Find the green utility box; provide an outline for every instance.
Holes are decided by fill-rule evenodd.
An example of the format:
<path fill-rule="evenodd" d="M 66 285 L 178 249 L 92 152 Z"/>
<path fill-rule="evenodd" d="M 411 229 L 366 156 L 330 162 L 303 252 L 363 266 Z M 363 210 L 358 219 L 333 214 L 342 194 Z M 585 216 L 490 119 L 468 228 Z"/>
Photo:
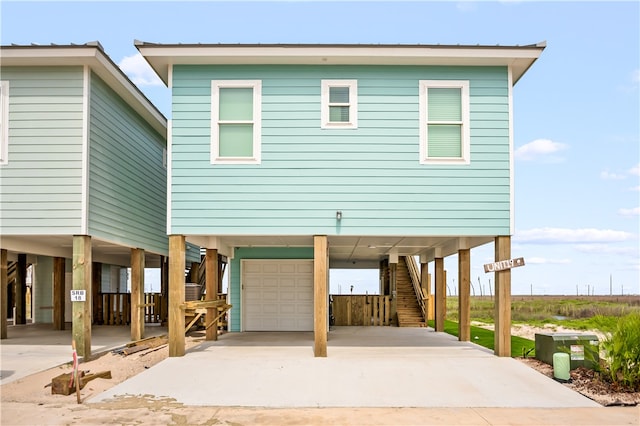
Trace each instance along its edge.
<path fill-rule="evenodd" d="M 566 353 L 570 355 L 570 365 L 571 371 L 581 365 L 587 368 L 594 369 L 599 363 L 599 340 L 597 336 L 592 334 L 558 333 L 535 333 L 535 358 L 553 366 L 553 354 L 561 352 Z"/>

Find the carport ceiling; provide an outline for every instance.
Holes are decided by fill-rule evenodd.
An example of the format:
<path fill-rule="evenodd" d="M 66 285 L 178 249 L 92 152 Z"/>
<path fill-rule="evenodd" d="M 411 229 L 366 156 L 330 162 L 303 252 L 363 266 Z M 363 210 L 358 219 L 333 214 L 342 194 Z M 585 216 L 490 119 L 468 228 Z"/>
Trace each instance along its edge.
<path fill-rule="evenodd" d="M 489 236 L 461 238 L 457 237 L 409 236 L 328 236 L 329 247 L 330 267 L 335 268 L 377 268 L 380 260 L 384 259 L 393 254 L 400 256 L 412 256 L 425 255 L 431 257 L 439 250 L 441 256 L 445 257 L 456 253 L 458 249 L 467 246 L 473 248 L 493 241 L 493 237 Z M 308 247 L 313 245 L 313 237 L 309 236 L 226 236 L 218 238 L 220 242 L 229 247 Z"/>

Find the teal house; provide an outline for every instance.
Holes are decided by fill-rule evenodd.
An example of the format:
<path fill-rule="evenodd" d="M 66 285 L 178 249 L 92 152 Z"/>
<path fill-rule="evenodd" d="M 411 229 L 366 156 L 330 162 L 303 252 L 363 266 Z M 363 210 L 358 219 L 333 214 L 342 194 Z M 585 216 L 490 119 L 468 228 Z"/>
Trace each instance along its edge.
<path fill-rule="evenodd" d="M 144 288 L 144 267 L 161 267 L 168 262 L 168 238 L 166 232 L 166 119 L 107 56 L 98 42 L 80 45 L 0 46 L 0 239 L 2 275 L 2 339 L 7 337 L 8 298 L 14 297 L 11 306 L 15 305 L 14 324 L 25 324 L 25 273 L 29 264 L 33 322 L 52 323 L 55 328 L 64 330 L 65 322 L 72 322 L 73 336 L 81 355 L 91 355 L 91 326 L 98 316 L 96 298 L 101 291 L 127 291 L 126 269 L 131 267 L 131 326 L 133 339 L 141 338 L 144 332 L 141 304 Z M 6 282 L 9 268 L 18 276 L 14 295 Z M 71 301 L 72 289 L 77 301 Z"/>
<path fill-rule="evenodd" d="M 494 241 L 497 260 L 509 259 L 514 224 L 513 145 L 513 88 L 544 50 L 545 43 L 524 46 L 208 44 L 160 44 L 136 42 L 137 48 L 172 91 L 172 115 L 168 135 L 168 228 L 171 260 L 168 285 L 179 296 L 170 302 L 170 326 L 179 329 L 182 324 L 178 301 L 183 281 L 185 243 L 189 242 L 205 248 L 212 263 L 220 253 L 230 258 L 230 331 L 314 331 L 314 355 L 326 357 L 329 316 L 328 268 L 381 268 L 381 293 L 397 300 L 396 267 L 405 258 L 420 258 L 423 287 L 429 265 L 433 264 L 436 330 L 443 330 L 445 290 L 443 258 L 458 254 L 461 313 L 461 340 L 468 340 L 468 320 L 470 249 Z M 510 355 L 510 271 L 496 272 L 496 355 Z M 170 333 L 170 354 L 177 357 L 184 353 L 184 336 Z"/>

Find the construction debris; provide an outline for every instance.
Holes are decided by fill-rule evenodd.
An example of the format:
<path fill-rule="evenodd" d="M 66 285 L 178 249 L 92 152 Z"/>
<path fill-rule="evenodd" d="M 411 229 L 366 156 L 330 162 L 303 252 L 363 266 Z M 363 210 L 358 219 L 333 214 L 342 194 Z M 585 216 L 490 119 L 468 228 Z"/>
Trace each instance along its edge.
<path fill-rule="evenodd" d="M 123 347 L 113 350 L 112 353 L 121 355 L 126 356 L 147 350 L 156 348 L 168 344 L 168 339 L 166 335 L 156 336 L 139 340 L 134 342 L 129 343 Z"/>
<path fill-rule="evenodd" d="M 51 384 L 52 394 L 69 395 L 76 392 L 76 385 L 72 379 L 73 373 L 65 373 L 53 378 Z M 112 379 L 111 372 L 110 370 L 108 371 L 104 371 L 92 374 L 87 374 L 89 371 L 79 371 L 79 388 L 82 389 L 90 381 L 99 378 Z"/>

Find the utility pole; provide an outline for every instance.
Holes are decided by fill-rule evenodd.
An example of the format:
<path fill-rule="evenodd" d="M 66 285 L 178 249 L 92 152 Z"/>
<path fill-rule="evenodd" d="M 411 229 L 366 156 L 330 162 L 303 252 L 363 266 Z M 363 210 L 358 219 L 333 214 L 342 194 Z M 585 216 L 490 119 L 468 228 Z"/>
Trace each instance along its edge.
<path fill-rule="evenodd" d="M 612 296 L 612 274 L 610 274 L 610 296 Z"/>

